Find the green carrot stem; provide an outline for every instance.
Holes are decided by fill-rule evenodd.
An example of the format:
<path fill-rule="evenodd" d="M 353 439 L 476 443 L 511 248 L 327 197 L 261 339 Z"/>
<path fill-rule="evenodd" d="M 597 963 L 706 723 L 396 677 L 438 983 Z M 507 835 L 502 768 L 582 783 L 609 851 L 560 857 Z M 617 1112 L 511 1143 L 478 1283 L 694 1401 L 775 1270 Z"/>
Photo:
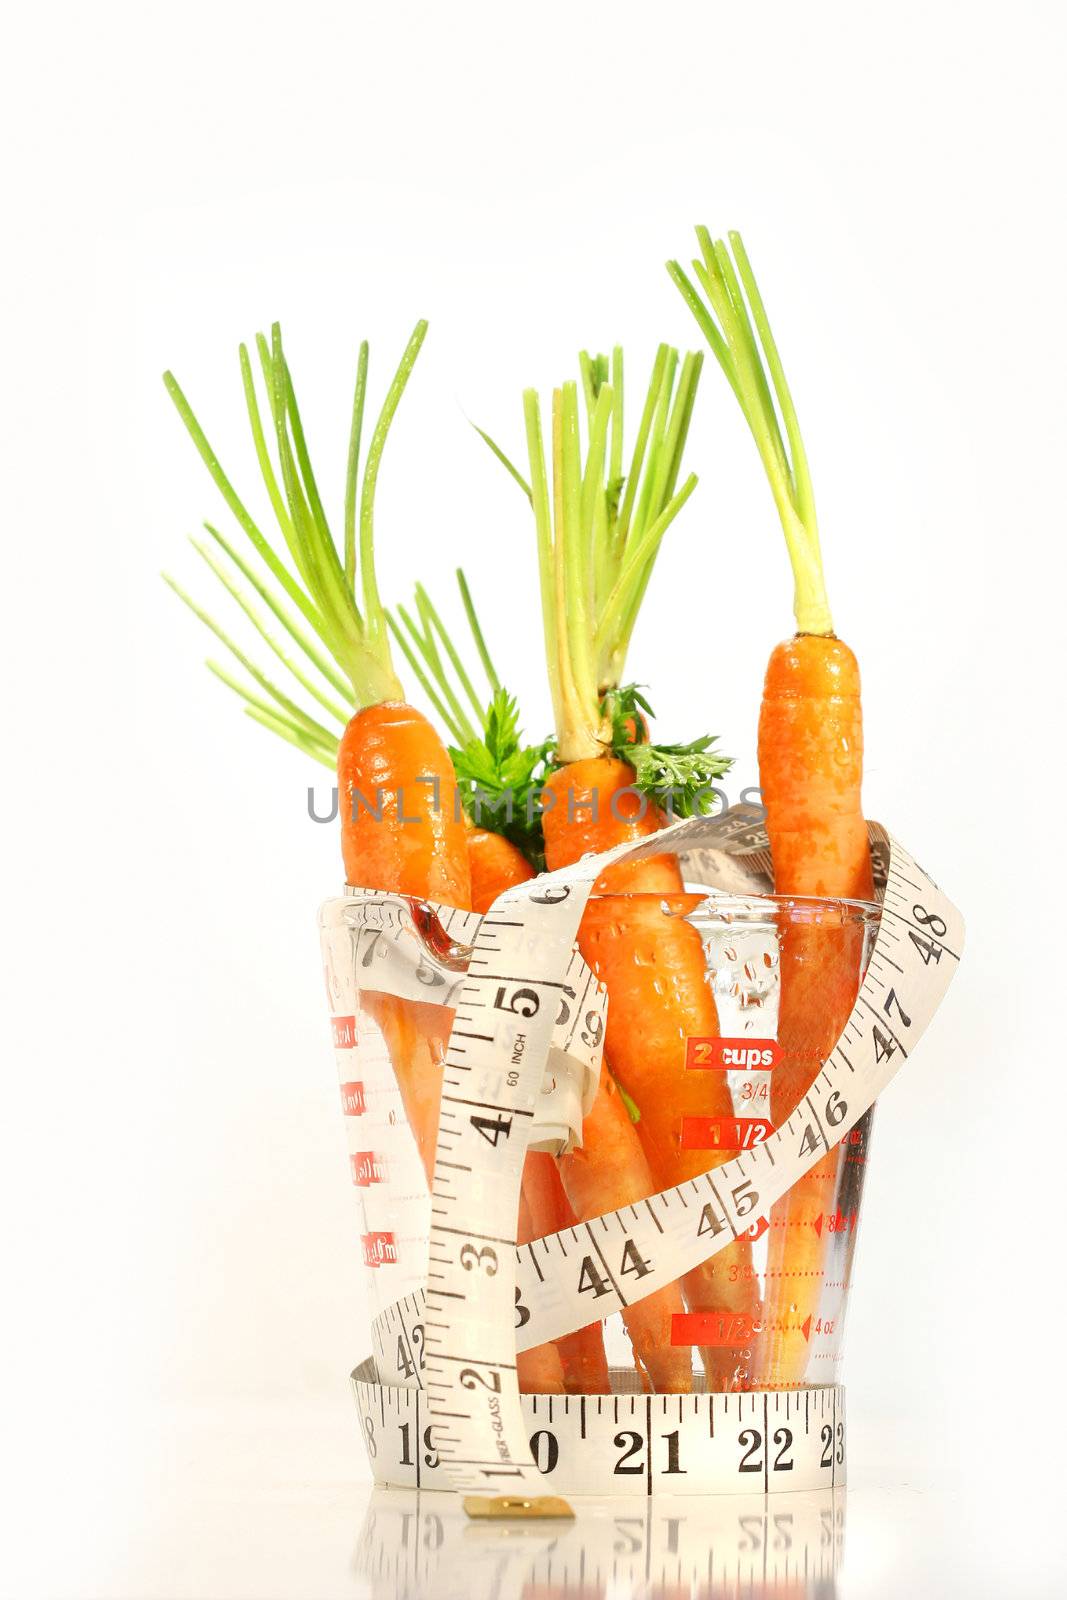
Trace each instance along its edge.
<path fill-rule="evenodd" d="M 284 740 L 299 749 L 305 755 L 318 762 L 332 772 L 336 772 L 337 759 L 336 752 L 330 753 L 311 744 L 301 737 L 300 733 L 282 719 L 256 707 L 246 705 L 244 709 L 246 715 Z"/>
<path fill-rule="evenodd" d="M 310 734 L 318 735 L 327 740 L 332 737 L 329 731 L 307 714 L 269 679 L 241 650 L 214 619 L 189 596 L 171 576 L 164 574 L 164 579 L 187 606 L 233 655 L 245 670 L 283 709 L 289 716 Z"/>
<path fill-rule="evenodd" d="M 356 526 L 357 484 L 361 438 L 369 360 L 369 344 L 363 340 L 359 349 L 347 463 L 344 512 L 345 574 L 349 589 L 354 591 L 356 563 Z"/>
<path fill-rule="evenodd" d="M 351 684 L 343 678 L 329 658 L 318 649 L 311 638 L 303 631 L 264 582 L 240 554 L 211 523 L 204 523 L 207 531 L 246 579 L 308 658 L 332 687 L 341 695 L 351 696 Z"/>
<path fill-rule="evenodd" d="M 301 739 L 308 750 L 332 751 L 335 758 L 338 741 L 336 736 L 323 737 L 313 733 L 297 719 L 287 715 L 277 707 L 253 694 L 219 663 L 209 657 L 204 664 L 214 675 L 250 706 L 288 728 Z"/>
<path fill-rule="evenodd" d="M 368 363 L 367 345 L 360 346 L 350 431 L 345 491 L 343 550 L 335 542 L 320 493 L 278 324 L 272 326 L 270 342 L 260 333 L 255 342 L 268 405 L 273 454 L 264 425 L 248 348 L 240 346 L 241 377 L 255 454 L 283 545 L 266 537 L 235 490 L 172 373 L 165 374 L 165 385 L 215 484 L 265 566 L 273 584 L 258 575 L 210 524 L 207 530 L 330 687 L 359 706 L 402 697 L 403 691 L 392 665 L 385 619 L 376 584 L 373 545 L 374 495 L 386 437 L 427 329 L 421 321 L 411 336 L 378 418 L 359 493 L 357 488 Z M 286 653 L 226 567 L 215 561 L 201 544 L 198 551 L 292 677 L 332 715 L 343 721 L 348 713 Z M 172 582 L 177 592 L 306 734 L 318 726 L 242 654 L 215 621 Z M 357 606 L 354 593 L 357 526 L 365 613 Z M 283 602 L 290 602 L 314 636 L 308 636 Z"/>
<path fill-rule="evenodd" d="M 530 484 L 508 456 L 493 438 L 484 430 L 472 421 L 471 425 L 484 442 L 531 501 L 533 497 L 533 492 Z"/>
<path fill-rule="evenodd" d="M 192 545 L 231 595 L 268 646 L 292 675 L 320 705 L 339 721 L 343 728 L 352 715 L 351 708 L 346 709 L 330 698 L 283 648 L 268 630 L 263 620 L 222 565 L 201 541 L 191 540 Z"/>
<path fill-rule="evenodd" d="M 182 390 L 171 373 L 167 371 L 164 375 L 164 383 L 205 465 L 237 520 L 270 571 L 319 636 L 325 638 L 329 637 L 329 626 L 317 608 L 293 578 L 262 534 L 229 482 L 212 448 L 195 417 Z"/>
<path fill-rule="evenodd" d="M 675 389 L 678 352 L 661 345 L 656 356 L 627 479 L 621 479 L 623 408 L 610 377 L 623 375 L 623 354 L 617 346 L 610 358 L 581 352 L 579 363 L 589 432 L 583 460 L 577 386 L 572 380 L 552 393 L 552 480 L 549 489 L 539 400 L 534 390 L 524 394 L 524 412 L 537 543 L 546 661 L 555 717 L 559 759 L 564 763 L 600 754 L 612 745 L 612 727 L 604 706 L 605 694 L 619 683 L 638 610 L 662 537 L 695 486 L 695 478 L 674 492 L 703 358 L 697 353 L 686 357 Z"/>
<path fill-rule="evenodd" d="M 825 586 L 813 488 L 797 415 L 760 291 L 741 237 L 736 231 L 729 234 L 729 243 L 713 240 L 705 227 L 696 229 L 703 259 L 692 264 L 700 287 L 699 291 L 676 261 L 668 263 L 668 271 L 699 324 L 740 405 L 762 461 L 781 522 L 794 578 L 794 610 L 799 632 L 829 635 L 834 629 Z"/>
<path fill-rule="evenodd" d="M 488 650 L 466 578 L 462 569 L 457 569 L 456 575 L 468 624 L 492 692 L 497 693 L 501 687 L 500 682 Z"/>
<path fill-rule="evenodd" d="M 424 668 L 419 656 L 405 635 L 404 628 L 397 622 L 392 613 L 386 610 L 387 624 L 419 683 L 441 720 L 458 744 L 464 741 L 463 727 L 438 693 Z M 402 609 L 398 608 L 404 618 L 404 626 L 413 630 L 413 625 Z"/>
<path fill-rule="evenodd" d="M 359 547 L 366 624 L 372 640 L 384 639 L 385 630 L 384 615 L 377 584 L 373 552 L 375 495 L 382 454 L 388 432 L 429 326 L 425 320 L 419 320 L 409 340 L 384 401 L 370 444 L 361 493 Z"/>
<path fill-rule="evenodd" d="M 484 706 L 466 670 L 464 663 L 428 594 L 422 584 L 416 584 L 417 602 L 429 629 L 436 632 L 443 645 L 458 679 L 479 722 L 483 722 L 485 713 Z"/>

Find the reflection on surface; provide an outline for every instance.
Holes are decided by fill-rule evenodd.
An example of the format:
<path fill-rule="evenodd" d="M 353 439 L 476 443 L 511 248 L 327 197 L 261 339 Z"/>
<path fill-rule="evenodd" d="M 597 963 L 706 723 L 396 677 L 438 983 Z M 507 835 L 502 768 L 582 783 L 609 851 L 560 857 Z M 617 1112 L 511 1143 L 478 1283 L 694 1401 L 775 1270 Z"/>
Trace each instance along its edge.
<path fill-rule="evenodd" d="M 464 1515 L 458 1495 L 379 1488 L 373 1490 L 352 1562 L 372 1600 L 564 1600 L 711 1600 L 715 1597 L 834 1597 L 844 1538 L 844 1490 L 765 1497 L 709 1497 L 699 1500 L 577 1500 L 574 1522 L 473 1522 Z"/>

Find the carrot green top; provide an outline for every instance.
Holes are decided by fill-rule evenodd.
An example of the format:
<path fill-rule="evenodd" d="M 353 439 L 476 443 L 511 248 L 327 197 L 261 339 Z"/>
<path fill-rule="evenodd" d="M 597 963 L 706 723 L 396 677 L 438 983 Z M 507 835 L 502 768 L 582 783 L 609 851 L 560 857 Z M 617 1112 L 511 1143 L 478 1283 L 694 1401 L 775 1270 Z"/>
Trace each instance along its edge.
<path fill-rule="evenodd" d="M 553 742 L 528 743 L 522 735 L 517 701 L 502 684 L 489 650 L 464 571 L 458 569 L 456 575 L 469 632 L 487 682 L 488 692 L 478 690 L 436 607 L 421 582 L 415 585 L 414 615 L 401 604 L 388 617 L 389 625 L 411 669 L 454 742 L 448 746 L 464 805 L 474 824 L 502 834 L 523 851 L 536 870 L 543 870 L 543 842 L 537 798 L 547 778 Z"/>
<path fill-rule="evenodd" d="M 794 576 L 795 591 L 794 610 L 799 633 L 827 635 L 834 631 L 825 589 L 814 498 L 807 459 L 792 398 L 755 277 L 739 233 L 728 234 L 733 257 L 725 241 L 713 240 L 705 227 L 695 229 L 702 256 L 691 263 L 703 295 L 676 260 L 667 263 L 668 271 L 693 313 L 736 396 L 759 450 L 782 524 Z"/>
<path fill-rule="evenodd" d="M 239 346 L 240 367 L 255 454 L 277 527 L 266 536 L 234 489 L 176 379 L 167 371 L 165 385 L 213 480 L 259 559 L 251 563 L 210 523 L 204 525 L 226 562 L 202 542 L 191 542 L 292 677 L 343 729 L 356 707 L 404 697 L 391 660 L 385 612 L 378 591 L 374 561 L 374 500 L 380 464 L 387 435 L 428 327 L 422 320 L 415 327 L 387 393 L 372 436 L 360 483 L 360 451 L 369 357 L 366 341 L 359 350 L 348 454 L 341 544 L 331 533 L 311 462 L 278 324 L 273 325 L 270 340 L 257 334 L 256 348 L 274 445 L 272 460 L 247 347 Z M 338 733 L 318 720 L 271 681 L 172 577 L 167 582 L 231 653 L 269 699 L 263 699 L 214 660 L 207 666 L 245 701 L 247 714 L 325 765 L 333 765 Z M 303 655 L 304 663 L 290 656 L 270 630 L 235 573 L 257 594 Z"/>
<path fill-rule="evenodd" d="M 572 380 L 553 391 L 550 434 L 551 480 L 546 469 L 540 400 L 535 389 L 523 394 L 530 483 L 492 441 L 488 442 L 529 496 L 535 516 L 546 658 L 558 741 L 558 759 L 564 763 L 608 752 L 613 742 L 610 696 L 619 686 L 634 625 L 663 535 L 697 484 L 693 474 L 676 488 L 702 361 L 700 353 L 687 354 L 679 367 L 678 352 L 664 345 L 658 350 L 628 467 L 624 462 L 623 352 L 616 346 L 611 356 L 580 354 L 586 426 L 583 451 L 578 384 Z"/>

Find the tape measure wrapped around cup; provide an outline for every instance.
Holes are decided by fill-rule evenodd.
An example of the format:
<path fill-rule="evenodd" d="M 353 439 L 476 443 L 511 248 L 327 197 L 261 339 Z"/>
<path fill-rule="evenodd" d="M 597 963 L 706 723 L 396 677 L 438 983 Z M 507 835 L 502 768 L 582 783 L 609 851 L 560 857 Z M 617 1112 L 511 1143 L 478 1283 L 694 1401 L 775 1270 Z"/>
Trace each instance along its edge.
<path fill-rule="evenodd" d="M 770 889 L 769 858 L 758 812 L 739 806 L 714 819 L 692 819 L 639 844 L 624 846 L 507 891 L 481 920 L 430 907 L 452 950 L 463 945 L 465 968 L 446 989 L 455 1016 L 445 1064 L 426 1287 L 403 1290 L 375 1322 L 378 1380 L 398 1382 L 383 1359 L 396 1319 L 425 1342 L 408 1380 L 423 1388 L 440 1463 L 455 1486 L 512 1494 L 537 1493 L 544 1483 L 531 1455 L 515 1374 L 515 1352 L 583 1326 L 590 1317 L 581 1287 L 591 1258 L 606 1285 L 596 1307 L 600 1317 L 625 1305 L 622 1274 L 611 1269 L 611 1246 L 637 1253 L 644 1265 L 637 1291 L 626 1289 L 630 1301 L 670 1284 L 740 1235 L 857 1124 L 911 1050 L 943 996 L 963 944 L 960 915 L 909 855 L 874 823 L 869 831 L 883 902 L 881 924 L 862 987 L 841 1037 L 794 1113 L 761 1143 L 677 1189 L 516 1250 L 514 1241 L 520 1177 L 554 1036 L 557 997 L 566 990 L 579 922 L 594 883 L 609 864 L 674 849 L 688 879 L 709 891 L 758 896 Z"/>
<path fill-rule="evenodd" d="M 451 1007 L 463 981 L 484 917 L 407 897 L 350 887 L 343 898 L 328 903 L 320 920 L 330 970 L 351 969 L 358 991 L 382 993 L 406 1000 Z M 558 1006 L 528 1148 L 560 1156 L 581 1144 L 582 1122 L 595 1097 L 602 1063 L 607 994 L 578 952 L 573 950 L 558 995 Z M 507 999 L 516 1016 L 522 1018 L 538 1000 L 534 993 L 515 985 Z"/>

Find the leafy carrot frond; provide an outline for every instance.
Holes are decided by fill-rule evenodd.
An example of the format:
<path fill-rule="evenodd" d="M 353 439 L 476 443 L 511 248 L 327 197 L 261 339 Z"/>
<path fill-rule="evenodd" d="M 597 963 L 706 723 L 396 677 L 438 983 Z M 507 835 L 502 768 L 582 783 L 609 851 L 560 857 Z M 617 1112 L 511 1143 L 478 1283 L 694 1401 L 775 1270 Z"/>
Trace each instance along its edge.
<path fill-rule="evenodd" d="M 248 560 L 212 524 L 204 524 L 226 561 L 195 540 L 194 547 L 296 684 L 343 726 L 358 706 L 403 695 L 390 655 L 384 608 L 379 598 L 374 561 L 374 502 L 381 459 L 389 429 L 427 330 L 421 320 L 411 335 L 377 419 L 360 482 L 359 469 L 369 358 L 366 342 L 359 349 L 346 472 L 340 544 L 332 533 L 314 470 L 279 325 L 253 341 L 259 382 L 247 346 L 239 346 L 239 364 L 254 453 L 276 528 L 269 534 L 254 518 L 223 469 L 201 425 L 172 372 L 164 373 L 164 384 L 212 478 L 256 555 Z M 237 680 L 215 667 L 216 674 L 247 701 L 248 715 L 328 765 L 336 750 L 337 735 L 322 729 L 313 737 L 297 704 L 266 685 L 283 711 L 265 705 Z M 255 683 L 265 686 L 263 675 L 204 610 L 169 578 L 179 595 L 228 648 Z M 297 660 L 281 646 L 255 607 L 257 595 L 302 654 Z"/>
<path fill-rule="evenodd" d="M 806 454 L 793 401 L 757 282 L 739 232 L 730 232 L 727 242 L 713 239 L 705 227 L 695 229 L 702 256 L 692 262 L 695 284 L 677 260 L 666 263 L 669 273 L 700 326 L 739 403 L 760 454 L 782 524 L 794 576 L 796 621 L 800 632 L 826 634 L 834 628 L 826 594 L 813 489 Z"/>
<path fill-rule="evenodd" d="M 625 755 L 635 773 L 635 786 L 650 798 L 670 817 L 686 817 L 710 814 L 720 802 L 713 790 L 714 781 L 727 773 L 733 764 L 732 759 L 715 753 L 710 748 L 718 741 L 709 735 L 686 744 L 644 744 L 629 748 Z"/>
<path fill-rule="evenodd" d="M 528 745 L 522 741 L 517 701 L 502 687 L 488 649 L 465 575 L 459 569 L 456 576 L 469 628 L 490 687 L 488 698 L 480 696 L 457 648 L 424 587 L 416 584 L 414 616 L 402 606 L 387 617 L 390 627 L 417 678 L 455 743 L 449 749 L 466 812 L 477 825 L 502 834 L 520 847 L 539 871 L 544 865 L 539 805 L 533 803 L 545 780 L 552 742 Z"/>
<path fill-rule="evenodd" d="M 666 744 L 651 742 L 647 719 L 655 715 L 640 685 L 630 684 L 606 696 L 604 708 L 611 721 L 613 753 L 630 764 L 635 772 L 635 786 L 672 817 L 710 814 L 718 802 L 712 788 L 714 780 L 726 774 L 733 765 L 732 758 L 711 752 L 716 739 L 708 735 L 687 744 Z"/>
<path fill-rule="evenodd" d="M 561 762 L 597 755 L 610 747 L 611 733 L 600 706 L 605 693 L 619 684 L 637 617 L 664 534 L 697 484 L 692 474 L 679 486 L 681 464 L 703 358 L 692 352 L 679 364 L 678 353 L 664 344 L 657 352 L 629 461 L 624 451 L 624 357 L 617 345 L 610 355 L 579 353 L 580 384 L 569 381 L 553 392 L 547 457 L 540 399 L 533 389 L 524 393 L 524 414 L 530 475 L 528 484 L 497 444 L 478 430 L 528 494 L 535 519 L 545 647 Z"/>
<path fill-rule="evenodd" d="M 523 743 L 517 703 L 504 689 L 498 689 L 488 704 L 483 736 L 449 749 L 465 808 L 474 824 L 502 834 L 516 844 L 539 871 L 544 868 L 544 845 L 538 798 L 548 776 L 553 741 L 530 746 Z"/>

